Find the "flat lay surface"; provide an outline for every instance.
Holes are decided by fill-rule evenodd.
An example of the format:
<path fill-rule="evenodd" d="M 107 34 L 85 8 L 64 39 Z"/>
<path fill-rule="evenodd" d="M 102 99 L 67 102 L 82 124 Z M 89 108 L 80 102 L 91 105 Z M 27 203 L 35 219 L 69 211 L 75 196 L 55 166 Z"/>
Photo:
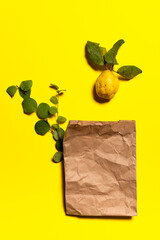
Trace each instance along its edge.
<path fill-rule="evenodd" d="M 1 30 L 0 47 L 0 70 L 1 130 L 0 185 L 0 239 L 7 240 L 28 240 L 37 239 L 42 240 L 61 239 L 100 239 L 100 238 L 125 240 L 138 238 L 153 239 L 159 239 L 159 220 L 160 208 L 159 181 L 160 158 L 159 143 L 160 129 L 159 124 L 160 120 L 159 111 L 160 101 L 159 97 L 160 81 L 159 69 L 160 41 L 159 26 L 160 22 L 159 18 L 160 4 L 158 0 L 148 1 L 140 1 L 136 0 L 132 3 L 126 0 L 119 1 L 91 0 L 76 2 L 72 0 L 64 1 L 16 1 L 4 1 L 0 3 L 0 26 Z M 55 91 L 49 87 L 50 83 L 56 84 L 61 88 L 68 89 L 60 98 L 59 113 L 67 118 L 67 122 L 63 125 L 66 129 L 69 120 L 104 121 L 136 120 L 137 205 L 137 216 L 130 219 L 126 218 L 89 218 L 66 216 L 64 209 L 63 163 L 53 163 L 52 158 L 55 152 L 55 144 L 50 133 L 40 136 L 35 133 L 34 126 L 38 119 L 35 113 L 28 116 L 24 114 L 21 104 L 22 99 L 17 92 L 12 99 L 6 92 L 7 87 L 11 85 L 18 85 L 24 80 L 33 80 L 33 84 L 31 96 L 39 103 L 44 102 L 50 104 L 49 100 Z M 86 56 L 85 45 L 88 40 L 99 43 L 109 50 L 118 39 L 124 39 L 125 43 L 120 48 L 117 57 L 119 65 L 115 65 L 115 70 L 124 65 L 136 65 L 144 72 L 129 81 L 120 80 L 119 88 L 115 96 L 108 102 L 97 102 L 94 95 L 94 84 L 101 72 L 92 68 L 88 63 Z M 55 123 L 55 116 L 48 120 Z"/>

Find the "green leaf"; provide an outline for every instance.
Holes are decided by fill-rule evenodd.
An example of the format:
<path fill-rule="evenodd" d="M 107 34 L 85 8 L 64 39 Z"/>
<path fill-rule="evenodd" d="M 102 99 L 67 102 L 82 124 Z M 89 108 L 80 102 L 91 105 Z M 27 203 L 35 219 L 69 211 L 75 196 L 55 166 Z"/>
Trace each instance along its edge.
<path fill-rule="evenodd" d="M 119 74 L 126 79 L 129 80 L 141 73 L 142 73 L 142 70 L 135 66 L 130 65 L 126 66 L 128 65 L 121 67 L 117 70 L 118 75 Z"/>
<path fill-rule="evenodd" d="M 44 119 L 48 117 L 49 117 L 49 108 L 50 108 L 48 104 L 46 103 L 40 103 L 37 109 L 37 114 L 39 118 Z"/>
<path fill-rule="evenodd" d="M 60 89 L 62 90 L 57 90 L 58 95 L 59 94 L 67 90 L 65 89 Z"/>
<path fill-rule="evenodd" d="M 51 83 L 50 86 L 50 88 L 52 88 L 56 90 L 58 90 L 60 88 L 56 85 Z"/>
<path fill-rule="evenodd" d="M 59 129 L 54 130 L 53 137 L 55 140 L 61 140 L 65 137 L 64 136 L 65 131 L 61 128 L 57 128 Z"/>
<path fill-rule="evenodd" d="M 66 122 L 67 119 L 66 118 L 62 116 L 58 116 L 57 121 L 57 123 L 61 124 L 65 122 Z"/>
<path fill-rule="evenodd" d="M 55 141 L 59 140 L 58 130 L 54 130 L 53 136 L 54 140 L 57 140 Z"/>
<path fill-rule="evenodd" d="M 100 51 L 103 57 L 105 55 L 107 51 L 106 52 L 106 48 L 102 47 L 99 47 Z"/>
<path fill-rule="evenodd" d="M 59 151 L 63 151 L 63 140 L 61 139 L 59 140 L 57 140 L 56 143 L 56 149 Z"/>
<path fill-rule="evenodd" d="M 35 125 L 35 130 L 38 135 L 44 135 L 45 134 L 50 130 L 50 126 L 48 122 L 44 120 L 39 120 Z"/>
<path fill-rule="evenodd" d="M 63 92 L 59 91 L 61 92 L 57 92 L 59 96 L 64 94 L 64 92 Z"/>
<path fill-rule="evenodd" d="M 87 46 L 87 50 L 89 54 L 90 59 L 96 64 L 99 65 L 104 65 L 104 61 L 102 53 L 102 51 L 101 51 L 98 43 L 90 42 L 92 41 L 87 41 L 87 45 L 85 46 Z"/>
<path fill-rule="evenodd" d="M 52 127 L 53 130 L 54 128 L 54 130 L 59 128 L 59 125 L 58 124 L 54 124 L 50 127 Z"/>
<path fill-rule="evenodd" d="M 27 90 L 29 91 L 24 91 L 19 88 L 19 92 L 20 96 L 24 99 L 30 97 L 31 91 L 31 89 Z"/>
<path fill-rule="evenodd" d="M 29 114 L 33 113 L 37 108 L 37 103 L 34 99 L 30 98 L 25 98 L 22 103 L 22 105 L 24 113 Z"/>
<path fill-rule="evenodd" d="M 64 135 L 65 131 L 61 128 L 60 128 L 57 130 L 58 132 L 59 139 L 63 139 L 64 137 Z"/>
<path fill-rule="evenodd" d="M 13 85 L 13 86 L 8 87 L 6 91 L 12 98 L 15 94 L 17 90 L 17 87 Z"/>
<path fill-rule="evenodd" d="M 124 42 L 124 40 L 122 39 L 118 41 L 113 45 L 113 46 L 104 56 L 105 61 L 107 64 L 111 64 L 114 65 L 118 64 L 116 58 L 117 53 L 120 47 Z"/>
<path fill-rule="evenodd" d="M 32 80 L 25 80 L 27 81 L 22 81 L 20 85 L 21 90 L 25 91 L 29 91 L 27 90 L 31 89 L 33 83 Z"/>
<path fill-rule="evenodd" d="M 58 99 L 54 96 L 53 95 L 50 99 L 50 100 L 53 104 L 57 104 L 58 103 Z"/>
<path fill-rule="evenodd" d="M 57 108 L 55 106 L 51 106 L 50 108 L 49 106 L 49 112 L 51 115 L 55 115 L 53 114 L 57 113 Z"/>
<path fill-rule="evenodd" d="M 53 157 L 53 161 L 57 163 L 61 162 L 63 159 L 63 152 L 59 151 L 60 152 L 56 152 Z"/>

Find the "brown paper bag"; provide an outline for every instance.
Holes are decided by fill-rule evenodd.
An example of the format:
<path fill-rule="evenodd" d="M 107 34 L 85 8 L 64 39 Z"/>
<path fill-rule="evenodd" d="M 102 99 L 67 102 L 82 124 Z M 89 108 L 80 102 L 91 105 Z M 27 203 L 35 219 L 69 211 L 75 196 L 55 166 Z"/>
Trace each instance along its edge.
<path fill-rule="evenodd" d="M 72 121 L 69 122 L 64 139 L 64 159 L 65 181 L 65 196 L 66 214 L 70 215 L 89 216 L 133 216 L 137 215 L 136 184 L 136 136 L 135 121 L 120 121 L 116 122 L 110 121 L 103 122 L 97 121 Z"/>

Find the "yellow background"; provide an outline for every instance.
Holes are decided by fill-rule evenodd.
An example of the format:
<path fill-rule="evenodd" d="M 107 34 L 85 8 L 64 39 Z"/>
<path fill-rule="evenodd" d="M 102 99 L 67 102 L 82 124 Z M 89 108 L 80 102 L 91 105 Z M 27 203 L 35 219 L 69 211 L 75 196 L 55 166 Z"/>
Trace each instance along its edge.
<path fill-rule="evenodd" d="M 0 84 L 1 120 L 0 185 L 0 239 L 4 240 L 9 239 L 15 240 L 36 239 L 41 240 L 62 239 L 158 239 L 159 233 L 160 196 L 159 191 L 160 179 L 160 143 L 159 139 L 160 133 L 159 99 L 160 85 L 159 67 L 160 47 L 159 20 L 160 4 L 159 0 L 109 1 L 104 0 L 58 1 L 3 1 L 0 6 Z M 66 216 L 63 207 L 63 193 L 61 164 L 54 164 L 51 160 L 54 153 L 54 141 L 49 133 L 42 137 L 37 135 L 34 131 L 34 125 L 37 120 L 35 113 L 29 116 L 23 114 L 20 97 L 18 92 L 12 100 L 5 92 L 7 87 L 13 84 L 18 84 L 25 79 L 32 79 L 34 83 L 32 90 L 32 97 L 36 99 L 38 103 L 47 101 L 54 92 L 47 87 L 53 82 L 68 90 L 60 100 L 60 113 L 69 119 L 82 120 L 136 120 L 137 132 L 137 178 L 138 216 L 131 219 L 115 219 L 81 218 Z M 143 69 L 143 74 L 127 82 L 120 82 L 120 88 L 113 100 L 108 103 L 100 104 L 93 99 L 92 91 L 94 83 L 100 72 L 92 69 L 86 61 L 84 48 L 87 40 L 99 42 L 108 49 L 122 37 L 126 43 L 121 47 L 117 58 L 120 66 L 127 64 L 133 64 Z"/>

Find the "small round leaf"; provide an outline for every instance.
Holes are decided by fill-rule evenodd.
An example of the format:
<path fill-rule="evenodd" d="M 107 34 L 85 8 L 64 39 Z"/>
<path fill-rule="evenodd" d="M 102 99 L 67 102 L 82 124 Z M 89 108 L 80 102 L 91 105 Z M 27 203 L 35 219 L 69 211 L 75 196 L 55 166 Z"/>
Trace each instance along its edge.
<path fill-rule="evenodd" d="M 63 139 L 65 131 L 61 128 L 60 128 L 57 130 L 58 132 L 59 139 Z"/>
<path fill-rule="evenodd" d="M 59 151 L 63 151 L 63 140 L 61 139 L 62 140 L 57 140 L 56 143 L 56 149 Z"/>
<path fill-rule="evenodd" d="M 57 108 L 53 106 L 51 107 L 49 107 L 49 112 L 51 115 L 55 115 L 53 114 L 57 113 Z"/>
<path fill-rule="evenodd" d="M 42 135 L 46 134 L 50 129 L 50 126 L 48 122 L 44 120 L 39 120 L 35 125 L 35 130 L 37 134 Z"/>
<path fill-rule="evenodd" d="M 60 89 L 62 90 L 57 90 L 57 93 L 60 94 L 61 94 L 65 91 L 67 90 L 65 89 Z"/>
<path fill-rule="evenodd" d="M 25 91 L 29 91 L 27 90 L 31 89 L 33 83 L 32 80 L 25 80 L 27 81 L 22 81 L 20 85 L 21 90 Z"/>
<path fill-rule="evenodd" d="M 56 85 L 51 83 L 50 86 L 50 88 L 52 88 L 56 90 L 58 90 L 60 88 Z"/>
<path fill-rule="evenodd" d="M 13 85 L 13 86 L 8 87 L 6 91 L 12 98 L 15 94 L 17 90 L 17 87 Z"/>
<path fill-rule="evenodd" d="M 58 94 L 59 96 L 65 94 L 63 92 L 59 92 Z"/>
<path fill-rule="evenodd" d="M 24 91 L 19 88 L 19 92 L 20 96 L 24 99 L 30 97 L 31 91 L 31 89 L 27 90 L 29 91 Z"/>
<path fill-rule="evenodd" d="M 67 119 L 66 118 L 62 116 L 58 116 L 57 123 L 61 124 L 65 122 L 66 122 Z"/>
<path fill-rule="evenodd" d="M 53 157 L 53 161 L 57 163 L 61 162 L 63 158 L 63 154 L 60 150 L 59 152 L 56 152 Z"/>
<path fill-rule="evenodd" d="M 53 136 L 54 140 L 57 140 L 55 141 L 59 140 L 59 138 L 58 131 L 56 130 L 54 130 Z"/>
<path fill-rule="evenodd" d="M 64 136 L 64 132 L 65 133 L 63 129 L 61 128 L 57 128 L 59 129 L 54 130 L 53 137 L 56 141 L 58 140 L 62 140 Z"/>
<path fill-rule="evenodd" d="M 37 103 L 34 99 L 30 98 L 25 98 L 22 103 L 22 105 L 24 113 L 29 114 L 33 113 L 36 109 L 37 107 Z"/>
<path fill-rule="evenodd" d="M 39 118 L 44 119 L 48 117 L 49 117 L 49 108 L 50 108 L 48 104 L 46 103 L 40 103 L 37 109 L 37 114 Z"/>
<path fill-rule="evenodd" d="M 58 103 L 58 99 L 54 96 L 53 95 L 50 99 L 50 100 L 53 104 L 57 104 Z"/>
<path fill-rule="evenodd" d="M 52 127 L 53 130 L 54 128 L 54 130 L 59 128 L 59 125 L 58 124 L 54 124 L 50 127 Z"/>

